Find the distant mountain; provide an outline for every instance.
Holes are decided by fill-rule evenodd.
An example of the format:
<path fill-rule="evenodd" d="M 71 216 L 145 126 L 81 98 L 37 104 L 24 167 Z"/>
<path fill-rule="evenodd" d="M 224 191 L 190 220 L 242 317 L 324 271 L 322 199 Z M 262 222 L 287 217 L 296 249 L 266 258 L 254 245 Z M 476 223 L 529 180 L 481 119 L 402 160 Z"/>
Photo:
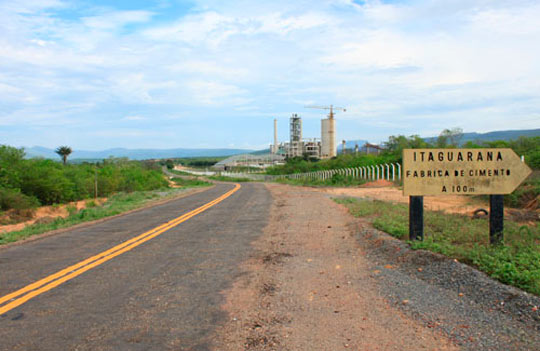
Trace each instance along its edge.
<path fill-rule="evenodd" d="M 101 151 L 96 151 L 74 150 L 69 158 L 70 160 L 81 159 L 105 159 L 111 156 L 116 157 L 127 157 L 133 160 L 155 159 L 166 158 L 197 157 L 215 157 L 228 156 L 252 152 L 255 150 L 235 149 L 189 149 L 185 148 L 171 149 L 134 149 L 114 148 Z M 40 157 L 52 159 L 56 159 L 60 157 L 55 153 L 53 149 L 37 146 L 25 148 L 27 158 Z"/>
<path fill-rule="evenodd" d="M 514 140 L 522 136 L 529 137 L 540 136 L 540 129 L 533 129 L 531 130 L 518 130 L 496 131 L 484 133 L 464 133 L 460 143 L 463 144 L 469 141 L 484 141 L 507 140 Z M 423 138 L 428 142 L 432 142 L 437 140 L 437 137 L 431 137 L 427 138 Z"/>

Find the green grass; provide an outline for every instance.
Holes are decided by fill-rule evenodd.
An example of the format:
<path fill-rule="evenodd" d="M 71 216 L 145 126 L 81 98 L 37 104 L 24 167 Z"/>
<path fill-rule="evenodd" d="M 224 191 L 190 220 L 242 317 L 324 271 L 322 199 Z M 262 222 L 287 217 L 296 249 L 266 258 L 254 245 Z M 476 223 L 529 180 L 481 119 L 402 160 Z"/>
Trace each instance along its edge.
<path fill-rule="evenodd" d="M 202 180 L 198 178 L 172 178 L 171 180 L 176 184 L 183 187 L 199 187 L 210 186 L 213 184 L 212 183 Z"/>
<path fill-rule="evenodd" d="M 299 179 L 291 179 L 285 178 L 281 179 L 277 179 L 276 182 L 286 184 L 305 186 L 328 186 L 345 187 L 356 186 L 361 185 L 366 183 L 366 180 L 364 179 L 342 176 L 344 175 L 335 174 L 332 178 L 324 180 L 318 179 L 301 178 Z"/>
<path fill-rule="evenodd" d="M 504 244 L 495 246 L 489 245 L 489 223 L 487 219 L 477 219 L 473 220 L 468 216 L 431 211 L 424 211 L 425 240 L 421 241 L 410 242 L 412 249 L 424 249 L 443 254 L 474 266 L 501 282 L 517 287 L 540 296 L 540 222 L 533 226 L 526 226 L 509 220 L 505 220 Z M 367 218 L 374 227 L 403 240 L 408 240 L 408 206 L 403 204 L 395 204 L 386 202 L 347 198 L 336 198 L 336 202 L 345 205 L 354 216 Z"/>
<path fill-rule="evenodd" d="M 104 204 L 100 206 L 93 203 L 88 208 L 77 211 L 74 206 L 68 206 L 69 216 L 65 218 L 56 218 L 53 222 L 45 224 L 36 224 L 28 226 L 22 230 L 0 234 L 0 245 L 17 241 L 31 236 L 49 231 L 72 226 L 80 223 L 99 219 L 115 215 L 141 207 L 150 202 L 173 197 L 182 192 L 182 189 L 166 189 L 126 193 L 119 193 L 112 196 Z"/>
<path fill-rule="evenodd" d="M 209 176 L 206 178 L 218 181 L 233 182 L 249 182 L 253 180 L 251 180 L 247 178 L 240 177 L 236 177 L 218 176 Z"/>

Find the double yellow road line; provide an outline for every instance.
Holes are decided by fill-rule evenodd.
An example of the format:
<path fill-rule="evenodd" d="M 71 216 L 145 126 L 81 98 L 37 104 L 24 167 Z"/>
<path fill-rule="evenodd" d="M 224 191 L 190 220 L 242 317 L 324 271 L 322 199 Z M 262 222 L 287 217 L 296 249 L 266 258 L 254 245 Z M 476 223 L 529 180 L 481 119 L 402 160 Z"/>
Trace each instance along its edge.
<path fill-rule="evenodd" d="M 70 280 L 93 268 L 98 266 L 158 236 L 168 230 L 184 222 L 224 200 L 240 189 L 240 185 L 237 183 L 233 189 L 212 201 L 194 210 L 163 224 L 112 248 L 75 264 L 35 282 L 7 295 L 0 297 L 0 305 L 4 304 L 0 309 L 0 315 L 1 315 L 23 304 L 33 298 L 60 285 L 65 282 Z"/>

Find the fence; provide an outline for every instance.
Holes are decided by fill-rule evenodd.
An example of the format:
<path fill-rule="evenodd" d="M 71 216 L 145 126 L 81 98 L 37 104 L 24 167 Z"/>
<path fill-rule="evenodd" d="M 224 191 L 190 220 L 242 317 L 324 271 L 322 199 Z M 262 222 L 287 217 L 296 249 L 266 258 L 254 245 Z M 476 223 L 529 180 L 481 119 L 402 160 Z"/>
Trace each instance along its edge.
<path fill-rule="evenodd" d="M 299 179 L 322 180 L 331 179 L 336 173 L 346 177 L 359 178 L 369 180 L 378 180 L 382 179 L 394 181 L 401 180 L 401 164 L 397 163 L 390 163 L 388 164 L 382 164 L 359 167 L 316 171 L 312 172 L 288 174 L 286 175 L 278 175 L 274 176 L 254 173 L 238 172 L 221 172 L 221 175 L 231 177 L 239 177 L 254 180 L 268 181 L 278 179 Z"/>

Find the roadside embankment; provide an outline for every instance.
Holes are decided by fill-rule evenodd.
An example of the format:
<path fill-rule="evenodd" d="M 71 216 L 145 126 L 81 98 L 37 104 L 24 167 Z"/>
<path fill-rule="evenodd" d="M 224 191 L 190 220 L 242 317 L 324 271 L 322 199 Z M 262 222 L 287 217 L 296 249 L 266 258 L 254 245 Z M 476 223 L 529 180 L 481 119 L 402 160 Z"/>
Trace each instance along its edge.
<path fill-rule="evenodd" d="M 120 193 L 113 195 L 103 202 L 101 201 L 87 200 L 82 204 L 59 207 L 58 212 L 53 212 L 44 219 L 40 219 L 29 221 L 22 229 L 15 227 L 0 228 L 0 246 L 42 236 L 37 234 L 50 235 L 62 230 L 78 225 L 85 225 L 142 209 L 196 193 L 205 190 L 205 187 L 166 188 L 158 190 L 127 193 Z M 67 210 L 67 215 L 63 212 Z"/>

